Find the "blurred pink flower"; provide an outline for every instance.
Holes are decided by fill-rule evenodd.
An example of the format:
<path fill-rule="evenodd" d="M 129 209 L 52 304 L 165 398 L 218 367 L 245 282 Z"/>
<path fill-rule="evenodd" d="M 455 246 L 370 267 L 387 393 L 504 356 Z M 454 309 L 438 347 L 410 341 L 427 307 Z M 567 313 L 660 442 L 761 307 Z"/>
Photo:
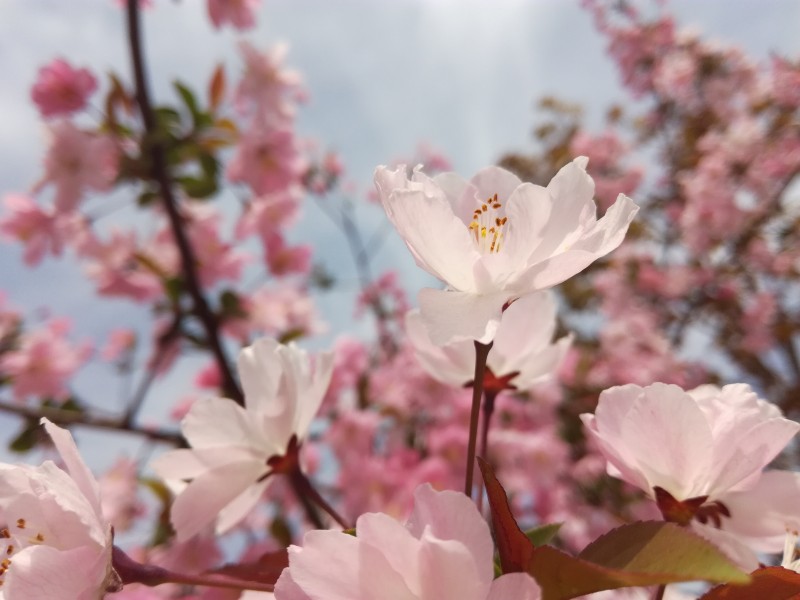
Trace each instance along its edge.
<path fill-rule="evenodd" d="M 22 600 L 54 598 L 69 598 L 77 600 L 94 600 L 121 589 L 121 582 L 111 566 L 112 532 L 110 524 L 102 515 L 98 483 L 82 460 L 70 433 L 43 418 L 42 422 L 65 466 L 65 471 L 49 460 L 37 467 L 0 463 L 0 513 L 9 527 L 0 530 L 0 545 L 4 559 L 0 574 L 4 600 Z"/>
<path fill-rule="evenodd" d="M 294 131 L 287 125 L 265 127 L 256 125 L 246 128 L 238 143 L 235 153 L 227 167 L 227 178 L 234 183 L 245 183 L 258 195 L 289 192 L 301 183 L 301 178 L 305 170 L 305 163 L 298 151 Z"/>
<path fill-rule="evenodd" d="M 171 520 L 180 542 L 187 540 L 215 521 L 218 534 L 226 532 L 243 519 L 256 504 L 273 477 L 265 477 L 272 472 L 267 459 L 285 456 L 292 440 L 302 443 L 321 403 L 331 377 L 333 359 L 330 353 L 319 354 L 313 372 L 309 355 L 293 345 L 283 345 L 264 337 L 239 353 L 238 370 L 245 396 L 245 408 L 225 398 L 207 398 L 194 402 L 182 422 L 182 432 L 192 448 L 175 450 L 162 455 L 153 463 L 153 469 L 179 492 L 172 508 Z"/>
<path fill-rule="evenodd" d="M 289 98 L 300 90 L 303 80 L 297 72 L 284 68 L 283 64 L 288 50 L 288 45 L 282 43 L 276 45 L 267 52 L 261 52 L 246 41 L 241 41 L 239 47 L 244 63 L 245 71 L 235 91 L 235 105 L 242 114 L 253 114 L 258 122 L 275 122 L 292 116 L 293 108 Z"/>
<path fill-rule="evenodd" d="M 116 460 L 112 467 L 99 478 L 99 486 L 103 518 L 108 522 L 112 524 L 116 532 L 122 532 L 130 530 L 136 518 L 143 516 L 146 507 L 137 494 L 139 482 L 137 463 L 125 457 Z"/>
<path fill-rule="evenodd" d="M 619 246 L 638 207 L 622 193 L 601 220 L 597 221 L 593 182 L 586 172 L 586 158 L 578 158 L 560 170 L 546 188 L 523 182 L 513 174 L 498 167 L 487 167 L 468 182 L 448 172 L 430 179 L 416 169 L 409 180 L 405 166 L 393 171 L 381 166 L 376 169 L 375 180 L 385 210 L 413 255 L 418 265 L 448 285 L 446 290 L 423 289 L 419 296 L 422 317 L 434 344 L 445 344 L 455 339 L 472 339 L 486 344 L 495 337 L 504 305 L 531 292 L 552 287 L 584 269 L 597 259 Z"/>
<path fill-rule="evenodd" d="M 77 346 L 72 345 L 66 338 L 66 334 L 70 327 L 69 320 L 63 318 L 50 321 L 45 327 L 21 334 L 17 346 L 0 356 L 0 374 L 9 379 L 16 400 L 21 401 L 33 396 L 60 401 L 66 400 L 69 395 L 68 381 L 91 354 L 91 344 L 85 342 Z"/>
<path fill-rule="evenodd" d="M 657 383 L 643 388 L 635 385 L 613 387 L 601 393 L 595 414 L 580 415 L 588 433 L 595 440 L 608 462 L 608 475 L 622 479 L 655 497 L 654 487 L 662 488 L 678 501 L 704 497 L 711 503 L 725 494 L 749 490 L 757 484 L 764 468 L 786 445 L 800 428 L 799 424 L 783 418 L 777 406 L 760 399 L 746 384 L 728 385 L 722 388 L 706 385 L 687 392 L 674 385 Z"/>
<path fill-rule="evenodd" d="M 416 490 L 414 510 L 406 523 L 402 524 L 383 513 L 368 513 L 359 517 L 356 528 L 358 537 L 335 531 L 312 531 L 305 534 L 302 547 L 291 546 L 289 550 L 289 567 L 283 571 L 275 589 L 276 600 L 329 600 L 334 597 L 352 600 L 372 600 L 379 598 L 458 600 L 538 600 L 541 592 L 532 577 L 524 573 L 507 574 L 495 579 L 493 563 L 494 547 L 489 528 L 470 499 L 462 494 L 451 491 L 437 492 L 427 484 Z"/>
<path fill-rule="evenodd" d="M 208 0 L 207 5 L 209 17 L 213 23 L 214 27 L 219 29 L 227 23 L 240 30 L 251 29 L 255 24 L 255 17 L 254 13 L 260 6 L 260 0 Z"/>
<path fill-rule="evenodd" d="M 84 108 L 89 96 L 97 89 L 97 81 L 90 71 L 84 68 L 75 69 L 62 59 L 55 59 L 49 64 L 41 68 L 36 81 L 31 91 L 31 98 L 38 108 L 42 116 L 46 118 L 73 113 Z"/>
<path fill-rule="evenodd" d="M 137 340 L 136 332 L 130 329 L 124 328 L 119 328 L 111 332 L 105 346 L 101 350 L 100 354 L 103 359 L 109 362 L 113 362 L 125 357 L 135 348 Z"/>
<path fill-rule="evenodd" d="M 50 182 L 55 188 L 55 207 L 58 212 L 69 212 L 75 209 L 87 191 L 105 191 L 111 188 L 117 175 L 118 167 L 118 151 L 115 143 L 110 137 L 82 131 L 67 121 L 60 121 L 50 126 L 51 141 L 45 159 L 45 174 L 36 189 L 40 189 Z"/>
<path fill-rule="evenodd" d="M 305 275 L 311 270 L 312 247 L 308 245 L 289 246 L 280 234 L 274 234 L 265 238 L 265 248 L 267 265 L 271 274 L 280 277 L 295 274 Z"/>
<path fill-rule="evenodd" d="M 31 196 L 10 194 L 4 197 L 4 203 L 8 214 L 0 220 L 0 234 L 7 239 L 15 239 L 24 246 L 23 260 L 29 266 L 33 266 L 39 263 L 47 254 L 60 255 L 69 239 L 69 233 L 74 223 L 72 215 L 62 215 L 54 213 L 52 209 L 43 209 Z"/>

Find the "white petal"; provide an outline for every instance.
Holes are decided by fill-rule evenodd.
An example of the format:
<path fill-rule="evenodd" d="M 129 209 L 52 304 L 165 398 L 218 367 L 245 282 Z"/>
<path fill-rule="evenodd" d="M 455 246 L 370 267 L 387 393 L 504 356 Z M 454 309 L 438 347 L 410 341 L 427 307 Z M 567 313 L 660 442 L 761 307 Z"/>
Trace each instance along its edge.
<path fill-rule="evenodd" d="M 257 424 L 253 422 L 253 415 L 231 400 L 220 398 L 205 398 L 196 401 L 191 407 L 189 412 L 182 421 L 181 425 L 182 433 L 193 448 L 207 448 L 233 446 L 250 446 L 254 448 L 263 448 L 264 444 L 262 436 L 255 428 Z"/>
<path fill-rule="evenodd" d="M 462 220 L 454 214 L 448 201 L 443 195 L 434 197 L 415 191 L 396 191 L 384 204 L 388 214 L 413 255 L 418 265 L 453 288 L 463 291 L 474 291 L 475 284 L 472 266 L 478 261 L 480 255 L 474 243 L 469 230 Z"/>
<path fill-rule="evenodd" d="M 266 465 L 253 461 L 229 464 L 211 469 L 193 480 L 175 500 L 171 513 L 171 521 L 176 531 L 179 542 L 186 541 L 215 521 L 219 512 L 245 491 L 248 486 L 255 484 L 258 478 L 267 472 Z M 228 515 L 228 522 L 233 521 L 232 515 Z M 246 514 L 239 514 L 239 520 Z"/>
<path fill-rule="evenodd" d="M 102 514 L 100 504 L 98 483 L 82 459 L 73 438 L 69 431 L 54 424 L 46 418 L 42 418 L 41 422 L 50 436 L 70 475 L 98 515 Z"/>
<path fill-rule="evenodd" d="M 474 376 L 475 350 L 473 341 L 467 340 L 453 342 L 444 347 L 433 344 L 430 339 L 419 310 L 412 310 L 407 313 L 405 320 L 407 335 L 413 346 L 418 360 L 428 373 L 436 379 L 448 385 L 460 387 L 472 380 Z"/>
<path fill-rule="evenodd" d="M 276 340 L 269 338 L 260 338 L 251 345 L 242 349 L 239 354 L 237 361 L 237 368 L 245 397 L 246 406 L 250 410 L 267 414 L 274 414 L 283 411 L 282 405 L 275 406 L 282 375 L 281 363 L 278 359 L 277 354 L 280 345 Z"/>
<path fill-rule="evenodd" d="M 220 511 L 216 525 L 216 533 L 220 535 L 225 533 L 235 526 L 243 517 L 247 515 L 253 510 L 260 500 L 269 484 L 273 481 L 272 476 L 262 481 L 249 486 L 243 492 Z"/>
<path fill-rule="evenodd" d="M 431 340 L 434 344 L 444 345 L 456 340 L 470 339 L 485 343 L 492 341 L 499 325 L 503 306 L 509 298 L 505 292 L 483 295 L 477 295 L 454 291 L 447 291 L 424 288 L 419 294 L 420 310 Z"/>

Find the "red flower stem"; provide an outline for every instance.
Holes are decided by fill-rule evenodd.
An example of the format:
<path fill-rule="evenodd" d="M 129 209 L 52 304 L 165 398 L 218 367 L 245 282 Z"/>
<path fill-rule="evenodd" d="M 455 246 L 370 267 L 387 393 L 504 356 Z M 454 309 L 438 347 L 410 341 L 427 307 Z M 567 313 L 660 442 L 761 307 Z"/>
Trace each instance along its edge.
<path fill-rule="evenodd" d="M 138 583 L 151 587 L 169 583 L 173 583 L 240 590 L 249 590 L 270 592 L 274 591 L 274 586 L 270 584 L 211 573 L 205 574 L 186 574 L 174 572 L 154 565 L 140 564 L 115 545 L 112 550 L 112 564 L 114 571 L 119 577 L 123 584 Z"/>
<path fill-rule="evenodd" d="M 489 352 L 492 346 L 492 342 L 485 344 L 475 341 L 476 358 L 473 382 L 473 393 L 470 419 L 469 436 L 465 483 L 465 493 L 468 497 L 472 497 L 473 482 L 478 424 L 480 413 L 481 400 L 483 393 L 483 384 L 486 368 L 486 364 Z"/>
<path fill-rule="evenodd" d="M 483 459 L 488 462 L 488 434 L 495 405 L 495 400 L 499 392 L 495 390 L 486 389 L 484 392 L 483 414 L 479 456 Z M 482 512 L 483 504 L 483 480 L 478 482 L 478 489 L 477 504 L 479 512 Z"/>
<path fill-rule="evenodd" d="M 344 529 L 350 529 L 351 527 L 345 520 L 321 495 L 302 471 L 297 467 L 288 474 L 293 489 L 308 513 L 309 511 L 305 504 L 312 501 Z M 317 522 L 314 523 L 318 530 L 324 528 L 313 506 L 308 504 L 316 516 Z"/>

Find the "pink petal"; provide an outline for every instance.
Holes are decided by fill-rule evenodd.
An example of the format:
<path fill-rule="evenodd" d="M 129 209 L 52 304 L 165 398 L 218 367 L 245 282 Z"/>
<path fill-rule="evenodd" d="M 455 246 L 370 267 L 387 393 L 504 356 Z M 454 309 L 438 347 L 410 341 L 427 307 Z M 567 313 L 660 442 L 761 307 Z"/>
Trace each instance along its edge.
<path fill-rule="evenodd" d="M 18 598 L 28 600 L 52 600 L 56 598 L 75 600 L 96 600 L 103 595 L 103 584 L 110 561 L 108 553 L 98 553 L 97 549 L 85 546 L 63 551 L 58 550 L 51 546 L 42 545 L 28 547 L 13 556 L 13 563 L 6 574 L 2 592 L 9 598 Z"/>
<path fill-rule="evenodd" d="M 451 540 L 464 545 L 471 555 L 474 565 L 473 569 L 480 581 L 491 582 L 493 575 L 492 567 L 494 552 L 494 546 L 487 523 L 480 514 L 472 501 L 463 494 L 453 491 L 436 492 L 429 483 L 418 487 L 415 492 L 414 508 L 406 525 L 414 537 L 421 537 L 425 531 L 442 540 Z"/>
<path fill-rule="evenodd" d="M 262 437 L 255 429 L 256 425 L 253 421 L 253 416 L 233 401 L 222 398 L 204 398 L 195 402 L 181 424 L 182 433 L 193 448 L 207 448 L 231 446 L 250 446 L 256 448 L 264 446 Z"/>
<path fill-rule="evenodd" d="M 510 573 L 497 578 L 492 584 L 490 592 L 486 600 L 539 600 L 541 597 L 541 590 L 533 578 L 526 573 Z"/>

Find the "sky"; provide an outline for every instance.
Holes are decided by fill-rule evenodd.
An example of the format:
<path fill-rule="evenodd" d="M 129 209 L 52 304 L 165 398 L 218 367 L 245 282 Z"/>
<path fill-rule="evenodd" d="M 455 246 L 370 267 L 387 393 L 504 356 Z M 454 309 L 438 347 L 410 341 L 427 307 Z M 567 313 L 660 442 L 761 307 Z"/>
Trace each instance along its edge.
<path fill-rule="evenodd" d="M 155 8 L 145 15 L 145 45 L 155 97 L 172 101 L 171 81 L 177 77 L 202 88 L 215 64 L 223 59 L 231 76 L 239 69 L 235 44 L 241 36 L 264 49 L 281 40 L 289 44 L 288 64 L 303 74 L 310 99 L 297 115 L 300 133 L 341 154 L 349 177 L 361 191 L 369 188 L 374 167 L 413 153 L 419 142 L 426 142 L 449 157 L 455 169 L 466 177 L 510 150 L 529 150 L 536 98 L 550 94 L 585 105 L 589 126 L 600 127 L 606 107 L 624 98 L 615 68 L 605 54 L 605 42 L 593 29 L 590 17 L 575 0 L 263 0 L 258 27 L 243 36 L 231 30 L 213 31 L 205 13 L 204 0 L 154 0 Z M 45 143 L 44 129 L 28 96 L 38 68 L 59 55 L 98 74 L 114 69 L 130 81 L 122 11 L 113 0 L 0 0 L 0 196 L 30 189 L 40 176 Z M 101 342 L 114 327 L 133 327 L 148 333 L 146 314 L 129 302 L 94 302 L 90 287 L 70 260 L 49 260 L 34 270 L 22 268 L 20 248 L 0 243 L 0 287 L 14 305 L 35 316 L 47 305 L 53 313 L 74 319 L 76 339 L 91 338 Z M 800 53 L 800 0 L 684 0 L 667 3 L 681 25 L 694 27 L 722 43 L 740 45 L 756 59 L 766 60 L 771 52 L 797 57 Z M 342 236 L 310 204 L 294 238 L 313 239 L 345 290 L 320 298 L 326 318 L 332 323 L 331 334 L 318 343 L 326 344 L 345 327 L 351 326 L 354 275 Z M 91 366 L 77 379 L 76 389 L 102 401 L 109 412 L 118 407 L 119 385 L 105 368 Z M 417 271 L 397 236 L 391 237 L 376 259 L 377 268 L 399 267 L 411 292 L 432 282 Z M 189 363 L 157 386 L 147 409 L 150 416 L 160 415 L 189 388 Z M 365 209 L 357 215 L 366 234 L 381 226 L 383 217 L 377 210 Z M 128 452 L 137 452 L 136 441 L 122 443 Z M 0 426 L 0 443 L 12 431 Z M 101 467 L 112 457 L 108 455 L 94 459 Z M 100 434 L 83 433 L 101 443 L 106 439 Z"/>

